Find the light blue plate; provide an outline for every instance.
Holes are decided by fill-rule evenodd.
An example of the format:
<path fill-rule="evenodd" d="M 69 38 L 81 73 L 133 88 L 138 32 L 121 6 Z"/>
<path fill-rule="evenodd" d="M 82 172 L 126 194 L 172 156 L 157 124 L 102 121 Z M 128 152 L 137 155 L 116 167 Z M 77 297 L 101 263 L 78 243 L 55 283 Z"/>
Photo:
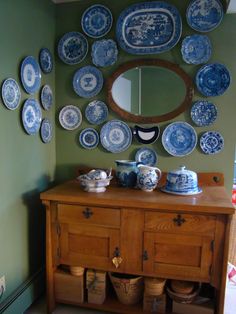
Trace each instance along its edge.
<path fill-rule="evenodd" d="M 152 54 L 161 53 L 169 50 L 175 46 L 179 40 L 182 32 L 182 22 L 181 17 L 176 7 L 163 1 L 154 1 L 152 2 L 144 2 L 135 4 L 128 7 L 121 13 L 117 21 L 116 28 L 116 37 L 119 44 L 122 49 L 131 54 Z"/>
<path fill-rule="evenodd" d="M 93 66 L 85 66 L 76 71 L 73 78 L 73 88 L 77 95 L 82 96 L 80 97 L 88 98 L 96 96 L 101 90 L 103 86 L 103 78 L 102 73 L 100 70 Z"/>
<path fill-rule="evenodd" d="M 2 99 L 4 104 L 7 108 L 11 110 L 15 110 L 19 105 L 21 98 L 21 94 L 20 89 L 18 84 L 14 79 L 10 78 L 4 80 L 1 90 L 2 94 Z"/>
<path fill-rule="evenodd" d="M 65 34 L 64 34 L 62 38 L 60 40 L 58 44 L 58 54 L 60 59 L 65 63 L 69 65 L 73 65 L 79 63 L 86 57 L 88 50 L 88 43 L 86 37 L 82 34 L 78 32 L 69 32 Z"/>
<path fill-rule="evenodd" d="M 82 16 L 81 21 L 81 25 L 84 32 L 84 33 L 90 37 L 94 38 L 98 38 L 103 36 L 109 32 L 112 26 L 113 19 L 112 16 L 111 12 L 106 6 L 98 4 L 95 4 L 86 9 Z"/>
<path fill-rule="evenodd" d="M 189 154 L 195 149 L 197 142 L 197 136 L 196 132 L 193 127 L 189 124 L 185 122 L 173 122 L 166 127 L 162 135 L 162 143 L 166 151 L 173 156 L 177 156 L 179 157 L 184 156 Z"/>
<path fill-rule="evenodd" d="M 21 66 L 21 73 L 20 71 L 21 81 L 23 86 L 25 90 L 28 94 L 33 94 L 39 90 L 41 83 L 41 73 L 39 65 L 35 58 L 31 56 L 28 56 L 22 61 Z"/>
<path fill-rule="evenodd" d="M 42 120 L 40 131 L 41 137 L 43 142 L 45 143 L 49 143 L 51 141 L 52 137 L 52 126 L 50 120 L 47 118 L 46 118 Z"/>
<path fill-rule="evenodd" d="M 164 187 L 163 188 L 162 186 L 161 191 L 171 194 L 176 195 L 180 195 L 187 196 L 196 195 L 202 193 L 202 189 L 198 187 L 195 191 L 191 191 L 187 192 L 186 191 L 182 192 L 178 191 L 173 191 L 168 189 Z"/>
<path fill-rule="evenodd" d="M 42 112 L 39 104 L 37 100 L 33 99 L 29 98 L 31 99 L 27 99 L 24 103 L 22 113 L 22 120 L 25 131 L 30 135 L 36 134 L 39 130 L 42 118 Z"/>
<path fill-rule="evenodd" d="M 53 58 L 51 53 L 48 48 L 43 48 L 40 50 L 39 57 L 39 61 L 41 68 L 44 73 L 50 73 L 52 71 L 53 67 Z"/>
<path fill-rule="evenodd" d="M 52 91 L 49 85 L 44 85 L 41 91 L 41 101 L 42 105 L 45 110 L 49 110 L 52 106 L 53 102 L 53 96 Z"/>
<path fill-rule="evenodd" d="M 190 112 L 192 121 L 198 126 L 208 126 L 212 124 L 216 120 L 217 116 L 217 107 L 212 103 L 208 101 L 203 100 L 199 100 L 199 101 L 194 102 Z"/>
<path fill-rule="evenodd" d="M 109 40 L 103 40 L 95 41 L 92 46 L 91 57 L 92 55 L 92 61 L 95 66 L 105 67 L 108 66 L 113 65 L 117 60 L 118 53 L 117 46 L 115 41 L 111 39 L 107 39 Z"/>
<path fill-rule="evenodd" d="M 211 43 L 209 39 L 206 35 L 191 35 L 191 36 L 184 37 L 186 38 L 182 41 L 181 51 L 183 59 L 186 63 L 191 64 L 196 64 L 196 65 L 208 62 L 211 56 L 212 51 L 211 47 Z"/>
<path fill-rule="evenodd" d="M 145 165 L 151 166 L 155 166 L 157 162 L 157 156 L 156 152 L 152 149 L 147 147 L 143 147 L 139 149 L 138 150 L 135 155 L 135 158 L 136 162 L 140 162 Z"/>
<path fill-rule="evenodd" d="M 79 108 L 73 105 L 68 105 L 64 107 L 63 107 L 60 112 L 59 115 L 59 121 L 62 127 L 67 130 L 73 130 L 79 127 L 82 122 L 82 116 L 81 112 Z"/>
<path fill-rule="evenodd" d="M 107 150 L 113 153 L 117 153 L 122 152 L 128 149 L 132 142 L 132 133 L 128 125 L 122 121 L 118 120 L 112 120 L 108 122 L 101 128 L 100 135 L 100 140 L 103 147 Z"/>
<path fill-rule="evenodd" d="M 211 31 L 217 27 L 221 22 L 223 17 L 223 7 L 220 1 L 216 0 L 192 0 L 187 9 L 186 14 L 187 22 L 191 28 L 197 31 L 202 32 L 207 32 Z"/>
<path fill-rule="evenodd" d="M 83 147 L 87 149 L 91 149 L 96 148 L 99 142 L 99 137 L 98 133 L 95 129 L 91 128 L 86 128 L 82 130 L 79 136 L 79 141 L 82 147 Z"/>
<path fill-rule="evenodd" d="M 87 106 L 85 110 L 85 116 L 89 123 L 90 122 L 92 124 L 98 125 L 102 123 L 107 119 L 108 115 L 108 110 L 107 106 L 104 102 L 96 100 L 91 102 L 87 105 Z"/>
<path fill-rule="evenodd" d="M 205 96 L 217 96 L 221 95 L 227 90 L 230 85 L 231 79 L 230 74 L 226 67 L 222 64 L 216 63 L 211 63 L 213 64 L 208 64 L 201 67 L 197 73 L 195 80 L 197 88 L 198 88 L 199 92 Z"/>
<path fill-rule="evenodd" d="M 201 137 L 200 138 L 200 146 L 202 150 L 205 154 L 215 154 L 220 152 L 224 147 L 224 140 L 222 136 L 219 132 L 213 131 L 210 131 L 203 133 Z"/>

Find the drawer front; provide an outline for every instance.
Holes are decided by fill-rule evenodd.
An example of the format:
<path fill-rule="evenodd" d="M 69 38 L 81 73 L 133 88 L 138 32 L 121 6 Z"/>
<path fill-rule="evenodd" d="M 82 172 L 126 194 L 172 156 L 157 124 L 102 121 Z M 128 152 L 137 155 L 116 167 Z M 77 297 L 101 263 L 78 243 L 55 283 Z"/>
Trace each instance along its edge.
<path fill-rule="evenodd" d="M 65 204 L 58 204 L 57 209 L 58 207 L 58 221 L 64 223 L 79 223 L 92 224 L 105 226 L 120 227 L 120 210 L 118 209 L 106 208 L 89 206 L 85 206 Z"/>

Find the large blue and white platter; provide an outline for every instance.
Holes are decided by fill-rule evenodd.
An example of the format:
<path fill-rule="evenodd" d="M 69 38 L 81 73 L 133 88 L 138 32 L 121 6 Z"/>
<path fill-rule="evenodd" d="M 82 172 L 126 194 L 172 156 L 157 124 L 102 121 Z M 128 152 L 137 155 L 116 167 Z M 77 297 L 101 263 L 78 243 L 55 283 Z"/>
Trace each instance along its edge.
<path fill-rule="evenodd" d="M 197 88 L 198 88 L 199 92 L 205 96 L 217 96 L 221 95 L 227 90 L 230 85 L 231 79 L 230 74 L 228 70 L 223 64 L 217 63 L 211 63 L 213 64 L 208 64 L 201 67 L 197 73 L 195 80 Z"/>
<path fill-rule="evenodd" d="M 49 85 L 44 85 L 41 91 L 41 95 L 40 96 L 42 105 L 45 110 L 49 110 L 52 106 L 53 102 L 53 94 L 51 89 Z"/>
<path fill-rule="evenodd" d="M 204 100 L 200 100 L 195 102 L 194 102 L 190 113 L 192 121 L 198 126 L 208 126 L 212 124 L 213 124 L 217 117 L 217 107 L 212 103 L 208 101 Z"/>
<path fill-rule="evenodd" d="M 52 125 L 49 119 L 48 118 L 44 118 L 42 121 L 40 131 L 41 138 L 44 143 L 49 143 L 51 141 L 52 137 Z"/>
<path fill-rule="evenodd" d="M 75 72 L 73 79 L 73 88 L 77 95 L 82 96 L 80 97 L 88 98 L 96 96 L 101 90 L 103 86 L 103 79 L 102 72 L 98 69 L 96 67 L 92 66 L 89 65 L 81 68 Z"/>
<path fill-rule="evenodd" d="M 1 90 L 2 94 L 2 99 L 4 104 L 7 108 L 11 110 L 15 110 L 19 105 L 21 97 L 21 94 L 20 89 L 18 84 L 14 79 L 10 78 L 4 80 Z"/>
<path fill-rule="evenodd" d="M 190 27 L 197 31 L 202 32 L 207 32 L 211 31 L 217 27 L 221 22 L 223 17 L 223 7 L 220 1 L 218 0 L 193 0 L 189 5 L 186 12 L 187 23 L 188 23 Z"/>
<path fill-rule="evenodd" d="M 81 112 L 79 108 L 73 105 L 67 105 L 62 108 L 59 114 L 59 121 L 62 127 L 67 130 L 73 130 L 79 127 L 82 122 L 82 116 Z"/>
<path fill-rule="evenodd" d="M 202 150 L 205 154 L 215 154 L 220 152 L 224 147 L 224 139 L 222 135 L 218 132 L 214 131 L 210 131 L 203 133 L 201 137 L 200 138 L 200 146 Z"/>
<path fill-rule="evenodd" d="M 112 26 L 113 20 L 111 12 L 106 6 L 98 4 L 95 4 L 86 9 L 82 16 L 81 21 L 81 25 L 84 32 L 84 33 L 90 37 L 94 38 L 98 38 L 103 36 L 107 34 L 110 30 Z"/>
<path fill-rule="evenodd" d="M 22 111 L 22 120 L 25 131 L 30 135 L 36 134 L 39 130 L 41 124 L 42 116 L 42 112 L 39 104 L 37 100 L 29 98 L 24 103 Z"/>
<path fill-rule="evenodd" d="M 157 162 L 157 156 L 156 152 L 152 149 L 148 147 L 143 147 L 139 149 L 138 149 L 135 155 L 135 161 L 144 164 L 142 165 L 155 166 Z"/>
<path fill-rule="evenodd" d="M 112 120 L 103 125 L 100 132 L 100 141 L 103 147 L 107 150 L 113 153 L 117 153 L 122 152 L 128 149 L 132 142 L 132 133 L 129 127 L 125 122 L 118 120 Z"/>
<path fill-rule="evenodd" d="M 82 34 L 78 32 L 69 32 L 65 34 L 64 34 L 62 38 L 59 40 L 58 47 L 58 55 L 61 60 L 65 63 L 69 65 L 73 65 L 79 63 L 86 57 L 88 50 L 88 43 L 86 37 Z"/>
<path fill-rule="evenodd" d="M 104 67 L 113 65 L 117 60 L 118 52 L 117 46 L 115 41 L 111 39 L 107 39 L 109 40 L 99 40 L 94 42 L 92 46 L 91 57 L 92 55 L 92 61 L 95 66 L 97 66 Z"/>
<path fill-rule="evenodd" d="M 173 156 L 181 157 L 187 155 L 188 155 L 195 149 L 197 142 L 197 136 L 196 132 L 193 127 L 189 124 L 188 123 L 179 121 L 180 122 L 174 122 L 168 125 L 163 132 L 162 137 L 162 142 L 163 146 L 168 153 Z"/>
<path fill-rule="evenodd" d="M 43 48 L 40 50 L 39 57 L 39 61 L 41 68 L 44 73 L 50 73 L 52 71 L 53 67 L 53 58 L 51 53 L 48 48 Z"/>
<path fill-rule="evenodd" d="M 101 124 L 105 121 L 107 120 L 108 114 L 108 110 L 107 106 L 103 101 L 95 100 L 88 104 L 85 110 L 85 116 L 89 123 L 97 125 Z"/>
<path fill-rule="evenodd" d="M 99 136 L 97 131 L 93 128 L 84 128 L 80 133 L 79 137 L 79 141 L 82 147 L 86 148 L 87 149 L 91 149 L 96 148 L 99 142 Z"/>
<path fill-rule="evenodd" d="M 161 53 L 169 50 L 175 46 L 179 40 L 182 32 L 182 21 L 179 13 L 175 6 L 162 1 L 155 1 L 151 2 L 144 2 L 135 4 L 130 6 L 123 11 L 122 12 L 119 17 L 116 26 L 116 38 L 121 48 L 127 52 L 133 54 L 152 54 Z"/>
<path fill-rule="evenodd" d="M 41 72 L 39 64 L 33 56 L 28 56 L 22 61 L 21 65 L 21 69 L 20 74 L 22 84 L 25 90 L 28 94 L 33 94 L 39 90 L 41 82 Z"/>

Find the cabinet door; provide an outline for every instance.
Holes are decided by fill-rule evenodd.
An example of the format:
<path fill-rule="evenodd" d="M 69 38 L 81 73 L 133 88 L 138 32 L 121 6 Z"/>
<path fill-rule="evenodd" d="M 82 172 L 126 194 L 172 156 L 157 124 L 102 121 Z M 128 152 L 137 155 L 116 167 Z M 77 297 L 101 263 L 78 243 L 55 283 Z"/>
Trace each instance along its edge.
<path fill-rule="evenodd" d="M 147 258 L 144 262 L 143 267 L 144 272 L 151 274 L 156 274 L 167 278 L 171 278 L 203 281 L 210 282 L 212 259 L 212 237 L 197 235 L 195 236 L 179 234 L 168 234 L 145 232 L 144 235 L 144 250 L 147 254 Z"/>

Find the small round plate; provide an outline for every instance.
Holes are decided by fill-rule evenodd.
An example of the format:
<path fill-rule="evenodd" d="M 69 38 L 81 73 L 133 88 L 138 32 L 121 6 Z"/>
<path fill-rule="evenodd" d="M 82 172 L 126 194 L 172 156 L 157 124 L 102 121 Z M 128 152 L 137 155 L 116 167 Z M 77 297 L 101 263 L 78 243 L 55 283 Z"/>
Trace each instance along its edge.
<path fill-rule="evenodd" d="M 53 102 L 53 96 L 52 91 L 49 85 L 44 85 L 41 91 L 41 101 L 42 105 L 45 110 L 49 110 L 52 106 Z"/>
<path fill-rule="evenodd" d="M 155 166 L 157 162 L 157 156 L 156 152 L 152 149 L 147 147 L 143 147 L 139 149 L 138 150 L 135 155 L 135 158 L 136 162 L 140 162 L 145 165 L 151 166 Z"/>
<path fill-rule="evenodd" d="M 42 118 L 42 112 L 39 104 L 37 100 L 33 99 L 29 98 L 31 99 L 27 99 L 24 103 L 22 111 L 22 120 L 25 131 L 30 135 L 36 134 L 39 130 Z"/>
<path fill-rule="evenodd" d="M 7 79 L 3 81 L 1 92 L 2 92 L 2 99 L 4 104 L 7 108 L 11 110 L 15 110 L 19 105 L 21 98 L 21 94 L 20 89 L 18 84 L 14 79 L 10 78 Z"/>
<path fill-rule="evenodd" d="M 198 126 L 208 126 L 212 124 L 216 120 L 217 116 L 217 107 L 212 103 L 208 101 L 203 100 L 199 100 L 199 101 L 194 102 L 190 112 L 192 121 Z"/>
<path fill-rule="evenodd" d="M 46 118 L 42 120 L 40 131 L 41 138 L 44 143 L 49 143 L 51 141 L 52 137 L 52 126 L 50 120 L 47 118 Z"/>
<path fill-rule="evenodd" d="M 84 128 L 86 129 L 82 130 L 79 136 L 79 141 L 82 147 L 86 148 L 87 149 L 91 149 L 96 148 L 99 142 L 99 137 L 98 133 L 95 129 L 91 128 Z"/>
<path fill-rule="evenodd" d="M 107 106 L 104 102 L 96 100 L 94 100 L 88 104 L 85 110 L 85 116 L 89 123 L 93 124 L 98 125 L 102 123 L 107 119 L 108 115 L 108 110 Z"/>
<path fill-rule="evenodd" d="M 39 65 L 35 58 L 32 56 L 28 56 L 22 61 L 21 66 L 21 73 L 20 71 L 21 81 L 23 86 L 25 90 L 28 94 L 33 94 L 39 90 L 41 83 L 41 73 Z"/>
<path fill-rule="evenodd" d="M 172 194 L 175 195 L 183 195 L 181 196 L 193 195 L 200 194 L 202 191 L 202 189 L 198 187 L 199 188 L 195 191 L 193 193 L 192 191 L 186 192 L 177 192 L 169 190 L 164 187 L 163 186 L 160 190 L 166 193 Z"/>
<path fill-rule="evenodd" d="M 62 127 L 67 130 L 73 130 L 79 127 L 82 122 L 82 116 L 81 112 L 79 108 L 73 105 L 68 105 L 64 107 L 63 107 L 60 112 L 59 115 L 59 121 Z"/>
<path fill-rule="evenodd" d="M 53 68 L 53 58 L 51 53 L 48 48 L 42 48 L 40 51 L 39 56 L 39 60 L 40 66 L 43 72 L 46 73 L 46 74 L 51 72 Z"/>
<path fill-rule="evenodd" d="M 220 152 L 224 147 L 224 140 L 222 136 L 219 132 L 213 131 L 210 131 L 203 133 L 201 137 L 200 138 L 200 146 L 202 150 L 205 154 L 215 154 Z"/>
<path fill-rule="evenodd" d="M 95 66 L 97 66 L 104 67 L 113 65 L 117 60 L 118 52 L 117 46 L 115 41 L 111 39 L 107 39 L 109 40 L 103 40 L 95 41 L 92 46 L 91 57 L 92 55 L 92 61 Z"/>

